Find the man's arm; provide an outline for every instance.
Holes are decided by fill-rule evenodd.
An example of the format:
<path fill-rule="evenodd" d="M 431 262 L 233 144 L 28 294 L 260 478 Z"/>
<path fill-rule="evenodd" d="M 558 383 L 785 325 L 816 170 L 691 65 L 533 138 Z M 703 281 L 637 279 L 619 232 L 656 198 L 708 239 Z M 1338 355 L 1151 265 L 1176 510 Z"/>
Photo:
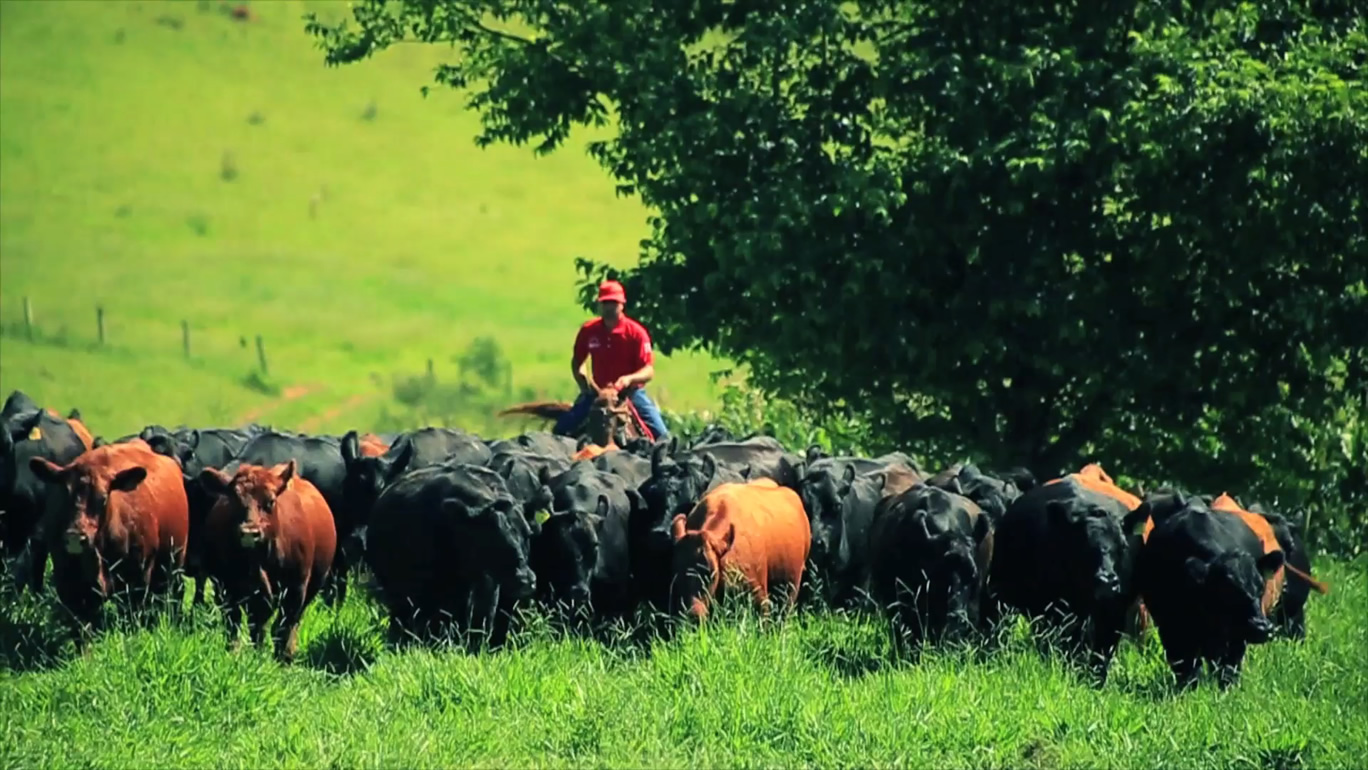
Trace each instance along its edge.
<path fill-rule="evenodd" d="M 575 340 L 571 364 L 572 374 L 582 393 L 592 392 L 595 388 L 586 372 L 586 366 L 589 356 L 588 342 L 583 328 L 581 328 Z"/>
<path fill-rule="evenodd" d="M 618 390 L 644 385 L 652 380 L 654 376 L 654 368 L 653 363 L 649 363 L 635 372 L 618 379 L 614 384 Z"/>

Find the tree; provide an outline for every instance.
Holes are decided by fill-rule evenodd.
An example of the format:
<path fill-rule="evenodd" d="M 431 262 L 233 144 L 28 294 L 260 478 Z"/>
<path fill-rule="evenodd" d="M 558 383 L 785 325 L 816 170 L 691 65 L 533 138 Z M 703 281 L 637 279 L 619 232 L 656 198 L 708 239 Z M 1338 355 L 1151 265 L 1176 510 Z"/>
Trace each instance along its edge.
<path fill-rule="evenodd" d="M 1368 179 L 1368 92 L 1357 74 L 1368 56 L 1368 31 L 1356 1 L 1152 2 L 713 0 L 372 0 L 357 6 L 349 23 L 310 23 L 331 64 L 355 61 L 402 40 L 449 43 L 456 49 L 436 81 L 467 90 L 483 121 L 478 143 L 535 143 L 537 153 L 556 150 L 575 126 L 612 126 L 614 134 L 589 148 L 625 194 L 635 194 L 656 211 L 638 267 L 621 275 L 662 350 L 703 347 L 748 365 L 754 383 L 818 413 L 859 413 L 887 441 L 1002 464 L 1024 464 L 1046 476 L 1093 456 L 1136 477 L 1300 499 L 1312 484 L 1337 484 L 1366 454 L 1332 438 L 1368 417 L 1368 272 L 1362 180 Z M 586 305 L 591 285 L 610 270 L 582 259 Z"/>

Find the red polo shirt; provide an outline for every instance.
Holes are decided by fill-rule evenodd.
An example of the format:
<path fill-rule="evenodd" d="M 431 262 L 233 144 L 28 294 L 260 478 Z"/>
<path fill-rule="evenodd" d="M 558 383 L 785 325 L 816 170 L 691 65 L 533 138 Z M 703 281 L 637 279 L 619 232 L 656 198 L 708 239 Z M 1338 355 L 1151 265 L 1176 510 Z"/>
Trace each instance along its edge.
<path fill-rule="evenodd" d="M 573 360 L 577 368 L 587 357 L 592 359 L 592 380 L 600 387 L 606 387 L 619 378 L 634 373 L 653 362 L 651 340 L 645 328 L 635 320 L 623 315 L 616 326 L 610 331 L 606 329 L 601 318 L 591 319 L 582 325 L 575 340 Z"/>

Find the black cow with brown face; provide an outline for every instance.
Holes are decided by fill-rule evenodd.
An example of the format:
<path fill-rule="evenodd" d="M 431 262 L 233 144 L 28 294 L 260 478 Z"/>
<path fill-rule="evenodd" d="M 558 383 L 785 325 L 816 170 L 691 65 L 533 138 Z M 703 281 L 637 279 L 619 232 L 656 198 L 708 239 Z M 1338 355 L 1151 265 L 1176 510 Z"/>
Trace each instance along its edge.
<path fill-rule="evenodd" d="M 552 498 L 550 515 L 541 522 L 541 532 L 532 540 L 531 565 L 537 577 L 539 599 L 579 617 L 614 618 L 629 614 L 638 599 L 632 575 L 628 535 L 629 520 L 633 509 L 640 505 L 640 498 L 620 477 L 599 471 L 586 463 L 580 463 L 549 481 Z"/>

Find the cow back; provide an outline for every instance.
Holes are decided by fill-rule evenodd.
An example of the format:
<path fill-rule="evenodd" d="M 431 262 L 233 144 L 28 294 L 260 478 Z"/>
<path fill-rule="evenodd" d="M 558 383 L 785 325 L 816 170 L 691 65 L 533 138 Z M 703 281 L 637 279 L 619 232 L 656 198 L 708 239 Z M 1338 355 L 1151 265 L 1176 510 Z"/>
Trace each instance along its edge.
<path fill-rule="evenodd" d="M 1242 509 L 1228 494 L 1224 493 L 1212 502 L 1211 507 L 1213 511 L 1221 511 L 1233 514 L 1258 537 L 1263 549 L 1261 555 L 1282 550 L 1272 527 L 1264 517 Z M 1279 602 L 1285 582 L 1285 568 L 1280 566 L 1266 582 L 1262 605 L 1265 615 L 1269 615 Z"/>
<path fill-rule="evenodd" d="M 723 574 L 736 569 L 749 580 L 764 588 L 778 580 L 796 583 L 800 579 L 810 546 L 811 537 L 809 523 L 800 499 L 796 493 L 770 479 L 761 479 L 743 484 L 734 483 L 722 484 L 707 494 L 686 522 L 686 526 L 722 533 L 731 525 L 735 532 L 732 546 L 721 559 Z"/>

